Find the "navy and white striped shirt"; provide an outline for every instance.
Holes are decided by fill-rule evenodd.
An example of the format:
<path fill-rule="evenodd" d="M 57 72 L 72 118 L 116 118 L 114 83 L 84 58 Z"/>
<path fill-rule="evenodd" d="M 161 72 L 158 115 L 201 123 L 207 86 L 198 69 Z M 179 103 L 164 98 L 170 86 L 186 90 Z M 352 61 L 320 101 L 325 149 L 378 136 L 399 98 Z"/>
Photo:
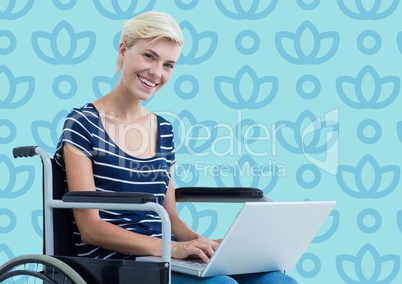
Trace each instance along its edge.
<path fill-rule="evenodd" d="M 122 151 L 111 139 L 102 124 L 99 112 L 93 104 L 89 103 L 82 107 L 73 109 L 67 117 L 54 157 L 55 161 L 65 170 L 62 150 L 64 143 L 70 143 L 79 149 L 92 161 L 95 185 L 97 191 L 129 192 L 146 192 L 151 193 L 158 197 L 158 202 L 162 204 L 166 193 L 170 178 L 169 170 L 175 161 L 173 131 L 171 124 L 162 117 L 157 115 L 158 135 L 157 154 L 151 158 L 136 158 Z M 161 237 L 161 222 L 159 217 L 155 212 L 132 211 L 116 211 L 100 210 L 100 216 L 104 220 L 131 231 L 150 236 Z M 78 256 L 98 258 L 125 258 L 126 256 L 97 247 L 82 243 L 78 229 L 74 225 L 74 232 Z"/>

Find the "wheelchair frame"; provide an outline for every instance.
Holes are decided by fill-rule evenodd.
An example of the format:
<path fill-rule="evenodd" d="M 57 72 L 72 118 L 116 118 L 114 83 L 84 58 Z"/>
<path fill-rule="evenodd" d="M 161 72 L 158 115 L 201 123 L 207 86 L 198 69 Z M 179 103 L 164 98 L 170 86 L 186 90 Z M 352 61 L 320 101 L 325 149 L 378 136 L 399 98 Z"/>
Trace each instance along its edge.
<path fill-rule="evenodd" d="M 107 202 L 103 202 L 102 197 L 91 198 L 90 202 L 69 201 L 55 199 L 53 195 L 53 171 L 52 160 L 49 156 L 46 151 L 37 146 L 25 146 L 12 149 L 14 158 L 25 157 L 31 157 L 39 155 L 43 165 L 43 199 L 44 221 L 43 232 L 44 230 L 44 249 L 45 255 L 53 257 L 55 264 L 60 266 L 59 258 L 63 259 L 63 256 L 54 256 L 54 222 L 53 224 L 54 209 L 75 209 L 73 208 L 90 209 L 123 210 L 153 211 L 160 216 L 162 224 L 162 264 L 168 271 L 165 282 L 170 283 L 171 275 L 170 263 L 171 253 L 171 228 L 169 216 L 163 206 L 155 202 L 136 203 L 127 203 L 113 202 L 113 199 L 108 198 Z M 41 257 L 38 255 L 28 255 L 13 259 L 0 267 L 0 280 L 3 272 L 10 269 L 17 263 L 23 262 L 30 263 L 40 263 L 49 265 L 49 258 Z M 138 202 L 138 194 L 133 194 L 132 201 Z M 62 268 L 70 271 L 70 266 L 61 264 Z M 149 262 L 145 264 L 151 265 Z"/>
<path fill-rule="evenodd" d="M 153 211 L 160 216 L 162 224 L 162 263 L 155 263 L 135 261 L 130 261 L 137 265 L 139 269 L 146 269 L 149 265 L 152 273 L 159 271 L 159 283 L 170 283 L 171 277 L 170 261 L 171 257 L 171 226 L 169 217 L 163 206 L 157 203 L 155 198 L 154 202 L 148 201 L 151 194 L 140 195 L 146 199 L 139 200 L 139 193 L 133 193 L 132 198 L 121 202 L 121 198 L 108 198 L 107 203 L 101 193 L 96 196 L 82 198 L 82 194 L 87 192 L 74 192 L 76 196 L 59 199 L 54 198 L 53 185 L 53 170 L 52 160 L 44 150 L 37 146 L 14 147 L 13 152 L 14 158 L 40 156 L 43 166 L 43 177 L 44 243 L 44 255 L 25 255 L 12 259 L 0 267 L 0 282 L 8 276 L 24 274 L 24 269 L 13 272 L 12 268 L 22 263 L 26 268 L 28 264 L 43 265 L 45 271 L 35 272 L 25 270 L 26 274 L 37 277 L 47 283 L 66 283 L 66 279 L 72 283 L 87 283 L 77 271 L 84 275 L 88 269 L 82 269 L 80 262 L 93 261 L 77 256 L 73 257 L 54 255 L 54 209 L 72 209 L 76 208 L 85 209 L 128 210 Z M 218 188 L 192 187 L 176 188 L 177 202 L 186 202 L 190 201 L 201 202 L 220 202 L 273 201 L 265 196 L 261 190 L 254 188 L 226 188 L 222 190 Z M 120 260 L 97 260 L 111 263 L 118 268 L 114 273 L 128 277 L 134 273 L 135 268 L 121 269 L 128 261 Z M 96 270 L 99 263 L 88 263 Z M 45 277 L 48 273 L 57 275 L 49 279 Z"/>

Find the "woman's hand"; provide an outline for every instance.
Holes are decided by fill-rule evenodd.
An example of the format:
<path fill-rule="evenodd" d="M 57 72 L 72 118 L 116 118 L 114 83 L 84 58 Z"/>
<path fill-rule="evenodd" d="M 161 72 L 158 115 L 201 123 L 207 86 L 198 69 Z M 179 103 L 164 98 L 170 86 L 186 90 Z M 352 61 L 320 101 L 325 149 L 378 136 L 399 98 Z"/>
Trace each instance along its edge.
<path fill-rule="evenodd" d="M 178 242 L 172 242 L 172 258 L 183 259 L 190 257 L 197 257 L 202 259 L 206 263 L 208 263 L 209 259 L 213 255 L 219 244 L 218 242 L 199 236 L 195 239 L 190 241 Z"/>

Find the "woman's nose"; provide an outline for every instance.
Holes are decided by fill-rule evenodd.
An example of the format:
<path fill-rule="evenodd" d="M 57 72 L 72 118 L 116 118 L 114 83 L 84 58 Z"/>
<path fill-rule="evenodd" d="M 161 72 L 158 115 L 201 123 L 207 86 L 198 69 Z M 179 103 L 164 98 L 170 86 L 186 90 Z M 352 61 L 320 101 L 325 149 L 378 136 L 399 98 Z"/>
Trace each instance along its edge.
<path fill-rule="evenodd" d="M 162 66 L 158 65 L 156 65 L 152 67 L 149 70 L 149 74 L 153 77 L 157 79 L 161 78 L 162 70 Z"/>

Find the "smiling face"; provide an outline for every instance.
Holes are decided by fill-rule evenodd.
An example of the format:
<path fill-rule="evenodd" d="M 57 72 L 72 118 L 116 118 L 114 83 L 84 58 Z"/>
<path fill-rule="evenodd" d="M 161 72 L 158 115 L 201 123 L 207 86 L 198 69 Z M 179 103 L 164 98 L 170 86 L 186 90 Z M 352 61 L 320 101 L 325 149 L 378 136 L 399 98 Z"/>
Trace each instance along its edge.
<path fill-rule="evenodd" d="M 142 39 L 137 41 L 134 45 L 128 48 L 125 42 L 122 42 L 119 47 L 119 59 L 122 63 L 122 81 L 124 84 L 125 88 L 131 95 L 140 100 L 147 100 L 152 97 L 153 94 L 164 86 L 168 81 L 173 71 L 173 69 L 180 55 L 181 46 L 171 41 L 161 39 L 154 41 Z"/>

